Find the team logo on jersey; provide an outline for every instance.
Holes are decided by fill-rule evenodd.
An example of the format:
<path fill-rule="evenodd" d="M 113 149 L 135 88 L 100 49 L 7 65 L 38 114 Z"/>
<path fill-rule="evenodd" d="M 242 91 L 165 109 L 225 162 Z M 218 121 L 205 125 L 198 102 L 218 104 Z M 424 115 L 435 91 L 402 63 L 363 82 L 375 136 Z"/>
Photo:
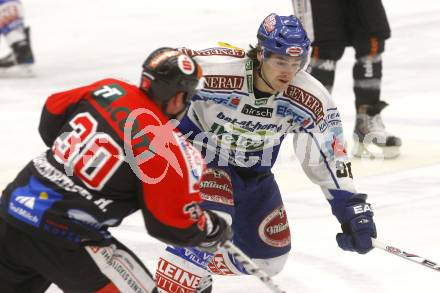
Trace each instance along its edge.
<path fill-rule="evenodd" d="M 201 277 L 192 273 L 193 272 L 186 271 L 162 258 L 160 258 L 158 264 L 156 272 L 156 281 L 157 287 L 162 289 L 167 292 L 182 292 L 186 293 L 195 292 L 200 282 Z"/>
<path fill-rule="evenodd" d="M 333 143 L 332 141 L 331 146 L 336 157 L 345 156 L 347 155 L 347 151 L 345 146 L 343 142 L 336 136 L 333 139 Z"/>
<path fill-rule="evenodd" d="M 303 89 L 293 86 L 288 86 L 287 90 L 282 94 L 291 99 L 298 104 L 312 112 L 315 116 L 316 123 L 319 123 L 324 117 L 324 110 L 322 102 L 317 98 Z"/>
<path fill-rule="evenodd" d="M 105 107 L 109 106 L 111 103 L 118 99 L 126 94 L 126 91 L 119 85 L 115 83 L 116 84 L 112 84 L 104 85 L 100 87 L 92 92 L 92 96 L 97 102 L 100 106 Z"/>
<path fill-rule="evenodd" d="M 254 132 L 259 135 L 267 135 L 271 132 L 276 133 L 281 132 L 283 125 L 271 124 L 273 123 L 264 124 L 259 121 L 256 122 L 252 120 L 241 120 L 227 116 L 228 115 L 220 111 L 216 117 L 221 120 L 225 121 L 227 123 L 222 123 L 223 127 L 232 133 L 238 133 L 244 136 L 246 135 L 245 132 Z"/>
<path fill-rule="evenodd" d="M 264 107 L 260 107 L 256 108 L 249 105 L 250 104 L 245 104 L 241 112 L 247 115 L 255 116 L 257 117 L 270 118 L 272 117 L 273 109 L 273 108 Z"/>
<path fill-rule="evenodd" d="M 217 275 L 235 275 L 235 274 L 228 265 L 222 253 L 218 253 L 213 256 L 213 257 L 211 261 L 208 265 L 209 270 L 213 273 Z"/>
<path fill-rule="evenodd" d="M 203 200 L 207 201 L 216 202 L 232 206 L 234 205 L 231 179 L 228 173 L 220 169 L 209 168 L 204 172 L 200 186 L 201 196 Z"/>
<path fill-rule="evenodd" d="M 207 101 L 211 101 L 217 104 L 221 104 L 233 109 L 237 109 L 240 103 L 241 99 L 241 97 L 227 93 L 226 94 L 222 93 L 216 93 L 214 94 L 211 92 L 200 90 L 202 91 L 193 96 L 193 101 L 200 101 L 198 100 Z"/>
<path fill-rule="evenodd" d="M 177 62 L 179 68 L 184 74 L 189 75 L 193 74 L 195 70 L 196 67 L 192 59 L 186 55 L 183 55 L 183 54 L 178 57 Z"/>
<path fill-rule="evenodd" d="M 9 202 L 8 213 L 15 218 L 35 227 L 39 227 L 43 216 L 47 209 L 48 209 L 57 201 L 61 200 L 63 196 L 42 184 L 36 177 L 32 176 L 28 184 L 13 191 Z"/>
<path fill-rule="evenodd" d="M 201 251 L 195 248 L 190 248 L 178 247 L 168 246 L 167 245 L 166 250 L 167 251 L 194 264 L 199 267 L 203 268 L 204 269 L 207 267 L 209 262 L 210 262 L 213 255 L 210 253 Z"/>
<path fill-rule="evenodd" d="M 239 105 L 240 104 L 241 98 L 236 96 L 231 96 L 231 97 L 228 104 L 229 106 L 236 109 Z"/>
<path fill-rule="evenodd" d="M 242 89 L 244 82 L 244 77 L 242 76 L 217 75 L 216 75 L 205 75 L 204 78 L 204 88 L 209 89 L 231 90 L 236 89 Z"/>
<path fill-rule="evenodd" d="M 302 56 L 304 51 L 303 48 L 295 46 L 294 46 L 286 49 L 286 54 L 293 57 L 297 57 Z"/>
<path fill-rule="evenodd" d="M 259 99 L 255 99 L 254 104 L 256 106 L 260 106 L 267 105 L 269 98 L 257 98 Z"/>
<path fill-rule="evenodd" d="M 201 50 L 198 51 L 184 48 L 185 49 L 181 49 L 181 52 L 189 56 L 229 56 L 237 58 L 243 58 L 246 56 L 246 52 L 244 50 L 238 49 L 227 48 L 219 47 L 215 47 L 217 48 L 212 48 Z"/>
<path fill-rule="evenodd" d="M 324 132 L 328 127 L 341 127 L 342 123 L 339 112 L 338 112 L 337 108 L 331 108 L 327 109 L 327 114 L 325 118 L 326 119 L 323 119 L 319 125 L 319 128 L 320 132 Z"/>
<path fill-rule="evenodd" d="M 292 122 L 296 124 L 306 128 L 311 127 L 312 123 L 313 125 L 313 120 L 310 114 L 308 114 L 297 106 L 296 105 L 289 102 L 286 102 L 280 99 L 278 100 L 277 101 L 276 114 L 277 116 L 286 117 L 290 117 L 292 118 Z"/>
<path fill-rule="evenodd" d="M 347 155 L 346 147 L 346 143 L 344 139 L 342 127 L 333 127 L 329 128 L 328 132 L 324 135 L 323 140 L 323 144 L 324 146 L 322 150 L 325 156 L 330 160 L 336 157 L 342 157 Z"/>
<path fill-rule="evenodd" d="M 263 22 L 263 26 L 266 31 L 266 32 L 271 33 L 275 28 L 276 23 L 276 19 L 275 14 L 271 14 L 265 18 Z"/>
<path fill-rule="evenodd" d="M 18 204 L 19 203 L 32 210 L 34 208 L 35 202 L 35 197 L 29 196 L 17 196 L 15 200 Z"/>
<path fill-rule="evenodd" d="M 272 211 L 269 215 L 266 216 L 260 224 L 258 231 L 260 238 L 267 244 L 274 247 L 285 247 L 289 245 L 291 241 L 290 232 L 287 216 L 285 211 L 284 206 L 280 206 Z"/>

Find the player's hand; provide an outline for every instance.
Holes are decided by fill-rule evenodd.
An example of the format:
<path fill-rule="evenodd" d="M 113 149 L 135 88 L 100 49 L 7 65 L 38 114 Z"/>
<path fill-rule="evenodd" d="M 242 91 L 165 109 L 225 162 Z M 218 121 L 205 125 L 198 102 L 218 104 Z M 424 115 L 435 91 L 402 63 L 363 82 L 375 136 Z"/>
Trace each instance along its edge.
<path fill-rule="evenodd" d="M 376 227 L 373 218 L 374 213 L 373 212 L 370 204 L 366 203 L 365 199 L 359 198 L 348 201 L 344 211 L 343 221 L 342 221 L 341 225 L 343 233 L 338 233 L 335 237 L 340 248 L 347 251 L 355 251 L 361 254 L 364 254 L 370 251 L 373 247 L 371 238 L 376 238 L 377 236 Z"/>
<path fill-rule="evenodd" d="M 211 211 L 205 209 L 205 213 L 207 220 L 208 232 L 204 241 L 198 245 L 198 249 L 206 252 L 215 253 L 226 241 L 231 239 L 233 234 L 230 225 L 222 217 Z"/>

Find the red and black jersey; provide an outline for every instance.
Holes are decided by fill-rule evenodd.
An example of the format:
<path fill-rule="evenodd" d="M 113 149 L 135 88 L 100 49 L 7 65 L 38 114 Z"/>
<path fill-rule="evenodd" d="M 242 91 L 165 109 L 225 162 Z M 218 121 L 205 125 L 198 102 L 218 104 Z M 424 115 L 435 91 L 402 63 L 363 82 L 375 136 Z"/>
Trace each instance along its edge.
<path fill-rule="evenodd" d="M 76 244 L 89 240 L 99 242 L 109 238 L 106 227 L 117 226 L 127 216 L 141 208 L 147 229 L 152 236 L 176 245 L 193 246 L 203 240 L 205 235 L 204 218 L 198 205 L 200 201 L 199 182 L 204 166 L 200 153 L 188 143 L 154 103 L 137 87 L 115 79 L 105 79 L 90 85 L 51 95 L 47 100 L 42 113 L 39 128 L 42 139 L 50 149 L 30 162 L 3 192 L 0 203 L 0 215 L 13 225 L 34 235 Z"/>

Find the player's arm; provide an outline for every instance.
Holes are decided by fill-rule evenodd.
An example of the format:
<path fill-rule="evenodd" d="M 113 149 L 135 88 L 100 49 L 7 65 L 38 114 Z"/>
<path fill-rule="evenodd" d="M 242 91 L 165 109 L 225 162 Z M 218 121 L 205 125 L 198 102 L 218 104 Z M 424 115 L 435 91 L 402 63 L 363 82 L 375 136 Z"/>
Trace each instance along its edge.
<path fill-rule="evenodd" d="M 343 249 L 365 253 L 372 249 L 371 237 L 376 237 L 376 230 L 371 207 L 366 201 L 368 195 L 355 192 L 353 181 L 353 173 L 350 160 L 347 155 L 346 146 L 339 112 L 331 98 L 328 97 L 322 101 L 324 114 L 321 121 L 317 121 L 311 129 L 302 128 L 298 130 L 294 137 L 294 143 L 295 151 L 305 172 L 312 181 L 320 186 L 332 208 L 332 212 L 341 224 L 343 232 L 337 235 L 338 244 Z"/>
<path fill-rule="evenodd" d="M 150 149 L 154 149 L 155 154 L 146 162 L 135 167 L 141 183 L 140 198 L 142 211 L 147 229 L 150 235 L 172 245 L 185 246 L 196 246 L 203 243 L 221 241 L 223 237 L 230 237 L 224 235 L 226 222 L 213 213 L 204 211 L 199 207 L 200 199 L 199 185 L 204 167 L 203 160 L 199 152 L 181 137 L 175 133 L 170 137 L 168 145 L 171 152 L 167 153 L 152 144 Z"/>
<path fill-rule="evenodd" d="M 56 93 L 48 97 L 45 103 L 40 119 L 39 128 L 39 132 L 45 144 L 50 147 L 58 136 L 60 130 L 65 123 L 67 118 L 74 109 L 79 101 L 80 101 L 89 90 L 90 86 L 85 86 L 67 91 Z"/>

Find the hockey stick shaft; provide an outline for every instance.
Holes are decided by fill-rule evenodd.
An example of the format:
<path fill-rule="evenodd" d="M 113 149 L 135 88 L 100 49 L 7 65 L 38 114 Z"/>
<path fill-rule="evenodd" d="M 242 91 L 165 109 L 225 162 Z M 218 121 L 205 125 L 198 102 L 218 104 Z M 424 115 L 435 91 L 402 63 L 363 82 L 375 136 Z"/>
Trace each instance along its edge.
<path fill-rule="evenodd" d="M 391 246 L 380 241 L 376 239 L 372 238 L 373 244 L 374 247 L 385 251 L 392 254 L 396 255 L 405 259 L 419 264 L 434 270 L 439 271 L 440 271 L 440 265 L 437 263 L 417 255 L 410 253 L 408 253 L 398 248 Z"/>
<path fill-rule="evenodd" d="M 274 293 L 286 293 L 286 291 L 282 290 L 273 280 L 269 275 L 262 270 L 243 252 L 230 241 L 226 241 L 223 245 L 227 252 L 231 254 L 235 259 L 241 263 L 248 273 L 257 277 Z"/>
<path fill-rule="evenodd" d="M 295 15 L 299 18 L 306 31 L 311 42 L 313 42 L 314 38 L 314 31 L 313 22 L 312 9 L 310 0 L 291 0 L 293 7 L 293 11 Z"/>

